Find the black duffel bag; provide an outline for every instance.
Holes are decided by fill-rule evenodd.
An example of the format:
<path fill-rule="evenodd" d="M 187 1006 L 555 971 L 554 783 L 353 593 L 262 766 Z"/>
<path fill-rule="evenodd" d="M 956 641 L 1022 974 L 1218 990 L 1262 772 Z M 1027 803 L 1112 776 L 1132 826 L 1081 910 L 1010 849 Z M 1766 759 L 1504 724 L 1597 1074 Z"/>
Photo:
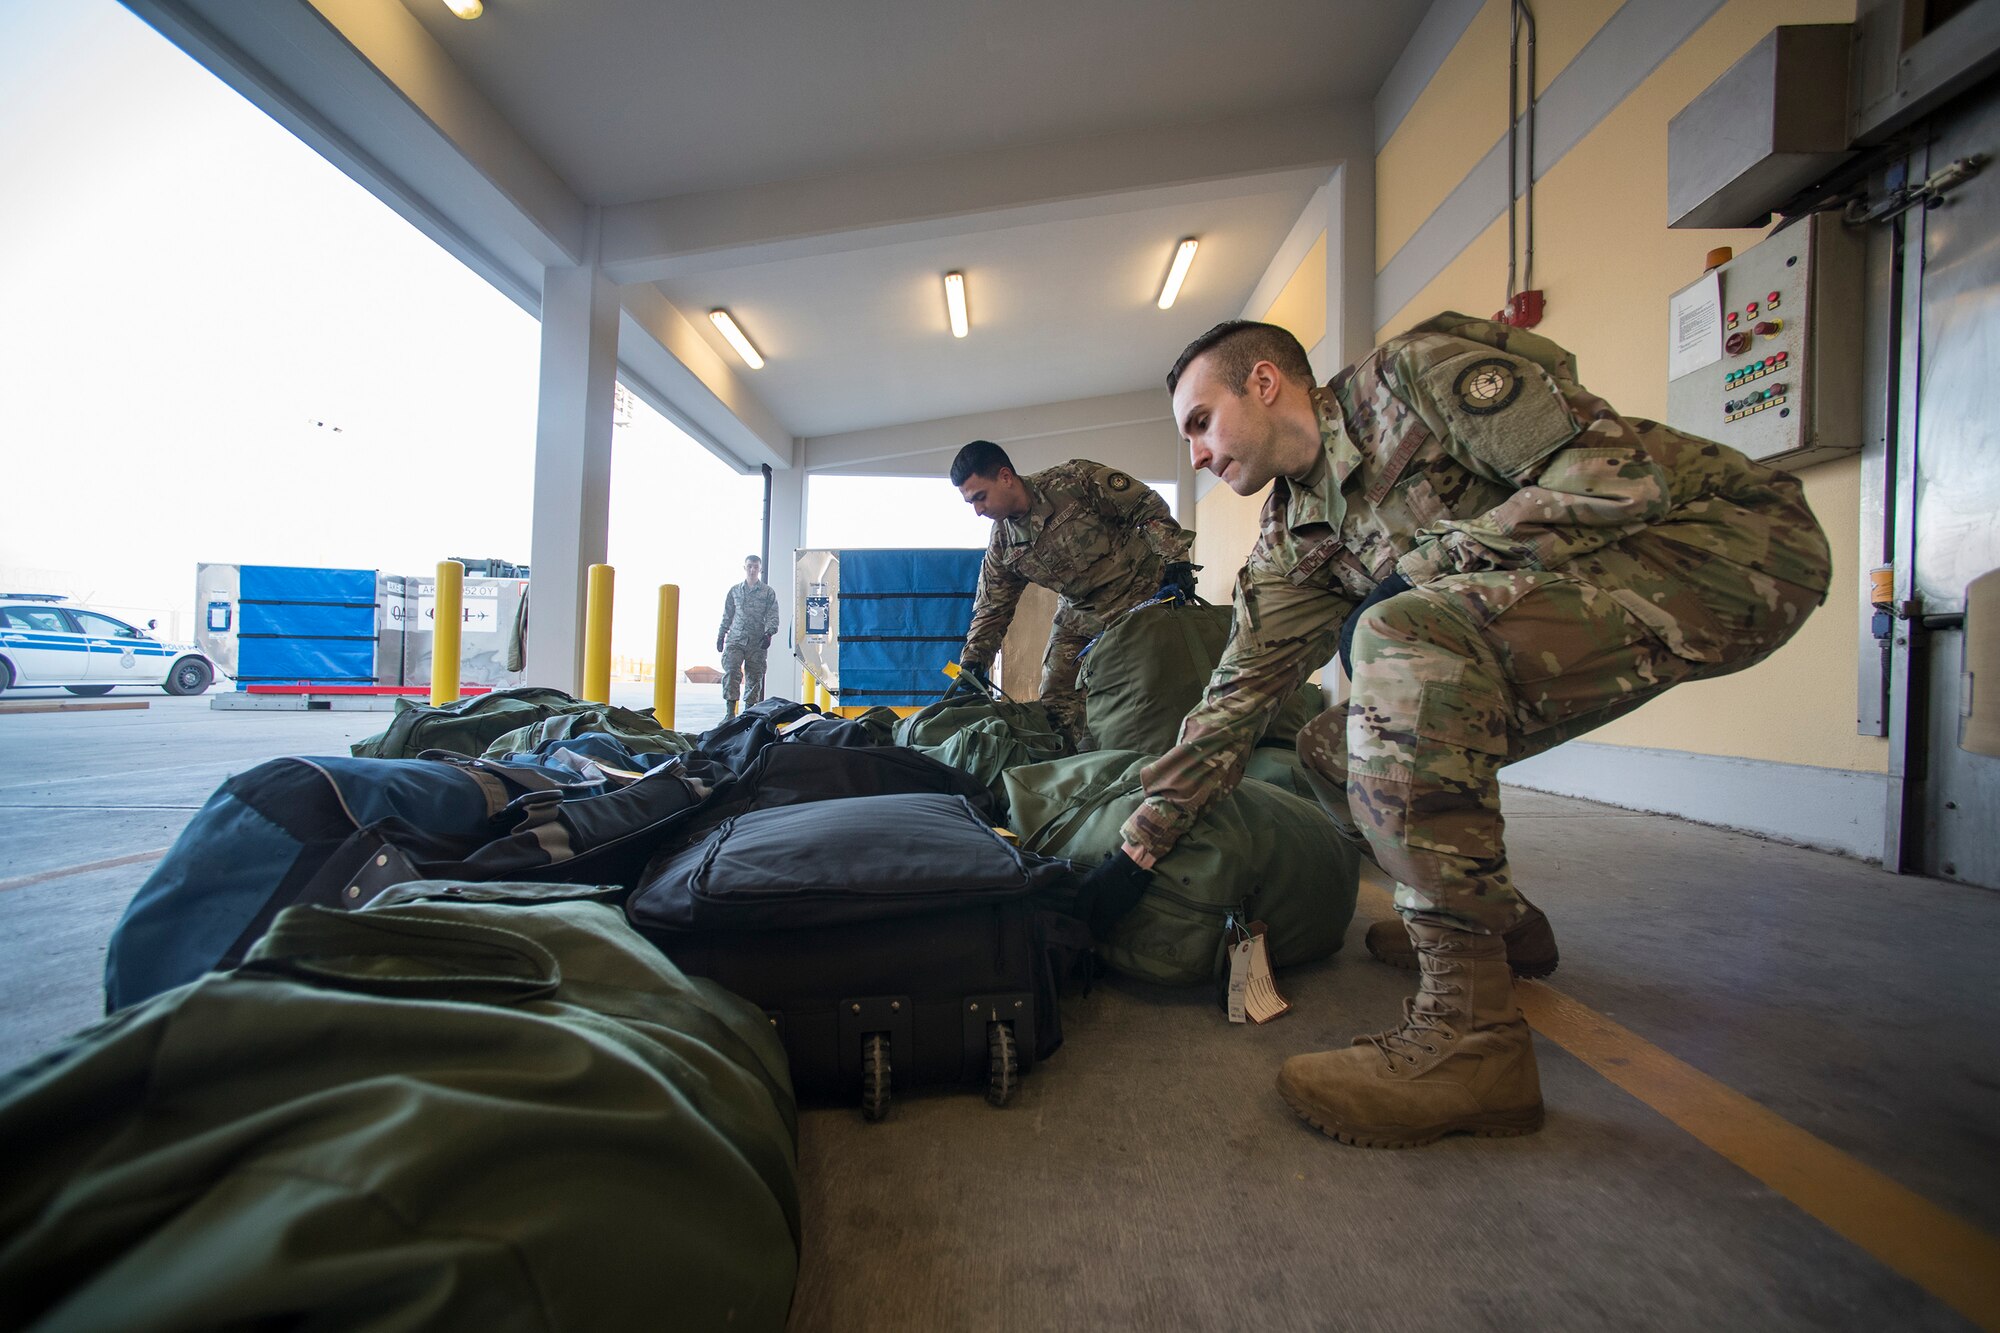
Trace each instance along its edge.
<path fill-rule="evenodd" d="M 702 840 L 657 857 L 627 904 L 628 919 L 686 972 L 711 978 L 763 1008 L 777 1025 L 801 1091 L 858 1097 L 872 1119 L 886 1110 L 891 1076 L 899 1083 L 985 1083 L 990 1101 L 1005 1103 L 1019 1074 L 1062 1044 L 1056 986 L 1089 942 L 1080 925 L 1045 906 L 1071 896 L 1076 869 L 1067 862 L 1023 852 L 970 801 L 960 796 L 914 793 L 813 801 L 745 811 L 727 818 Z"/>

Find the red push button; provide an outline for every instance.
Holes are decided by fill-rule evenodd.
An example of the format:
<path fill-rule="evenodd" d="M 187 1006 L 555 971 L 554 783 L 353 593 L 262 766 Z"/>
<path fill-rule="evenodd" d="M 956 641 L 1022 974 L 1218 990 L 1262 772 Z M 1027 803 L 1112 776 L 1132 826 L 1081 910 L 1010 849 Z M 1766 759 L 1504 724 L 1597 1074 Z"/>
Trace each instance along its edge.
<path fill-rule="evenodd" d="M 1754 318 L 1759 312 L 1759 305 L 1755 302 L 1749 302 L 1746 307 L 1746 311 L 1748 315 Z"/>

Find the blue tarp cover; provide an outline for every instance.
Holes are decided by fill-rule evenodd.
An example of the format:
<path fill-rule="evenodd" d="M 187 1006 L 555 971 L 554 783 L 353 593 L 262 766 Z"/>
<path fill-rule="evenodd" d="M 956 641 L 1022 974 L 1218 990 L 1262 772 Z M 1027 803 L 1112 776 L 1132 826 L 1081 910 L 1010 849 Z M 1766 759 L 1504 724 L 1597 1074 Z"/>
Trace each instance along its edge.
<path fill-rule="evenodd" d="M 372 640 L 375 636 L 375 608 L 372 604 L 358 607 L 264 603 L 241 604 L 239 633 L 246 636 L 265 635 L 348 638 L 360 637 Z"/>
<path fill-rule="evenodd" d="M 241 684 L 269 682 L 366 683 L 374 682 L 376 571 L 244 565 L 240 568 L 237 682 Z"/>
<path fill-rule="evenodd" d="M 841 703 L 856 705 L 920 705 L 934 701 L 948 682 L 940 672 L 945 663 L 955 659 L 969 624 L 983 551 L 950 549 L 839 550 L 838 665 Z"/>
<path fill-rule="evenodd" d="M 243 684 L 307 682 L 329 684 L 372 684 L 374 680 L 374 641 L 321 640 L 297 638 L 239 640 L 238 683 Z"/>
<path fill-rule="evenodd" d="M 370 570 L 331 569 L 242 565 L 240 569 L 239 602 L 265 601 L 293 603 L 322 603 L 373 606 L 376 600 L 376 571 Z"/>

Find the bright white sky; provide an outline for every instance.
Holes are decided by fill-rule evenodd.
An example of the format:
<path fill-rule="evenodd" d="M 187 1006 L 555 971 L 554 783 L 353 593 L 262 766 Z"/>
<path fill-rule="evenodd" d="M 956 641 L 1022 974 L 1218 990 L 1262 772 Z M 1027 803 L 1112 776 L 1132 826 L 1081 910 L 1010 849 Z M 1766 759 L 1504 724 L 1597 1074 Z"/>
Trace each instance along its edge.
<path fill-rule="evenodd" d="M 191 639 L 197 562 L 325 566 L 421 575 L 449 556 L 528 562 L 539 333 L 536 321 L 112 0 L 0 0 L 0 371 L 0 591 L 57 591 Z M 682 585 L 681 664 L 710 662 L 723 594 L 761 538 L 762 477 L 737 475 L 640 403 L 615 438 L 609 561 L 619 570 L 614 652 L 651 658 L 657 584 Z M 882 514 L 895 513 L 897 546 L 983 546 L 991 529 L 940 479 L 816 477 L 808 494 L 808 547 L 880 546 Z"/>
<path fill-rule="evenodd" d="M 450 555 L 528 561 L 538 352 L 538 323 L 111 0 L 0 0 L 0 274 L 0 461 L 7 498 L 0 526 L 0 591 L 59 591 L 190 636 L 197 562 L 295 564 L 423 573 Z M 762 478 L 735 474 L 642 404 L 615 438 L 610 562 L 619 569 L 616 652 L 651 657 L 656 585 L 683 585 L 682 663 L 708 662 L 723 593 L 760 537 Z M 942 482 L 891 483 L 901 545 L 983 545 L 987 529 Z M 876 545 L 884 496 L 856 507 L 845 478 L 813 493 L 811 545 Z"/>

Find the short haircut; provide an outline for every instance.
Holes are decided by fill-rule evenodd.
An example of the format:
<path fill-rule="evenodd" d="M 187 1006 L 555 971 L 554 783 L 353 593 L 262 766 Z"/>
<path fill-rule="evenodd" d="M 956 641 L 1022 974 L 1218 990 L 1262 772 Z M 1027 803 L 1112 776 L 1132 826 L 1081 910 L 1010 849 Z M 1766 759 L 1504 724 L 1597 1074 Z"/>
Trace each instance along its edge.
<path fill-rule="evenodd" d="M 990 440 L 974 440 L 962 447 L 953 460 L 950 471 L 952 485 L 961 487 L 974 475 L 996 478 L 1002 468 L 1017 472 L 1005 450 Z"/>
<path fill-rule="evenodd" d="M 752 553 L 745 557 L 744 563 L 747 564 L 754 562 L 761 566 L 763 562 L 760 554 Z"/>
<path fill-rule="evenodd" d="M 1295 335 L 1280 326 L 1244 320 L 1232 320 L 1218 324 L 1188 344 L 1166 377 L 1168 392 L 1173 393 L 1186 370 L 1195 359 L 1211 351 L 1215 353 L 1214 369 L 1219 379 L 1237 396 L 1243 396 L 1251 369 L 1260 361 L 1270 361 L 1286 378 L 1310 389 L 1316 382 L 1307 354 Z"/>

